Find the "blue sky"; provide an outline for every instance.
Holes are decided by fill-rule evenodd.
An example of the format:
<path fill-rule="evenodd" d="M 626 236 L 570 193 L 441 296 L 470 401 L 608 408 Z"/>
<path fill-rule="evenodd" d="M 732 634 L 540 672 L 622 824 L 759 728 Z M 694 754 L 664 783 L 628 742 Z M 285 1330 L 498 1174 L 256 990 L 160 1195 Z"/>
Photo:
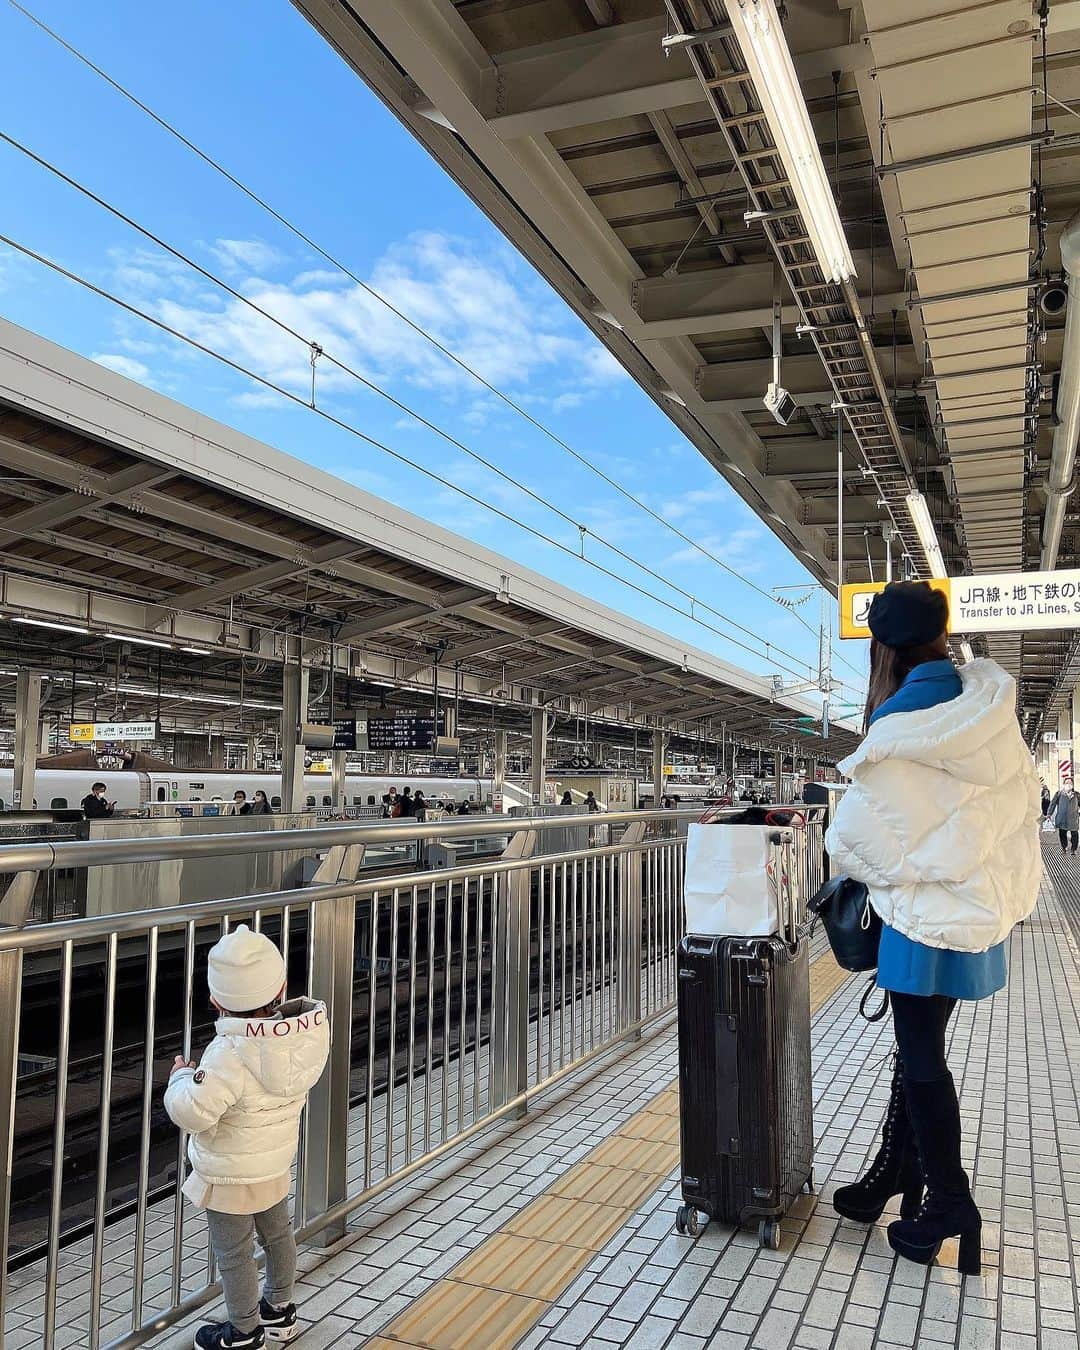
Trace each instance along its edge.
<path fill-rule="evenodd" d="M 815 662 L 816 636 L 633 506 L 492 396 L 34 27 L 5 0 L 0 0 L 0 128 L 82 182 L 229 284 L 533 490 L 543 501 L 532 500 L 324 360 L 317 371 L 318 403 L 404 455 L 405 465 L 26 260 L 0 251 L 0 314 L 35 331 L 687 641 L 760 673 L 778 668 L 761 647 L 767 641 Z M 384 295 L 602 470 L 762 588 L 802 583 L 808 575 L 446 175 L 285 0 L 188 0 L 181 10 L 124 0 L 90 5 L 74 0 L 30 0 L 30 8 Z M 307 397 L 310 385 L 309 349 L 2 144 L 6 233 L 269 379 Z M 644 596 L 435 483 L 410 466 L 425 466 L 576 552 L 580 532 L 545 503 L 587 527 L 586 554 L 661 599 Z M 690 608 L 682 589 L 751 631 L 753 641 L 697 606 L 709 628 L 667 607 Z M 602 546 L 598 534 L 662 576 L 658 581 Z M 817 600 L 799 610 L 817 628 Z M 860 669 L 861 645 L 842 653 Z M 711 627 L 759 649 L 749 653 Z"/>

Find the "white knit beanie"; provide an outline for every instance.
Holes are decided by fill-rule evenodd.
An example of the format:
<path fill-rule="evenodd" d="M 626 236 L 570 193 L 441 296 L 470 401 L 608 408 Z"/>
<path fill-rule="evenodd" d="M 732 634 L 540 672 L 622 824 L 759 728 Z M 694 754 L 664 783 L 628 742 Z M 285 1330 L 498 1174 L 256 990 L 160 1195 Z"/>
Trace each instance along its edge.
<path fill-rule="evenodd" d="M 221 938 L 209 952 L 207 980 L 211 995 L 222 1008 L 232 1012 L 247 1012 L 267 1006 L 276 998 L 286 981 L 286 968 L 281 953 L 272 941 L 263 934 L 252 932 L 247 925 L 241 924 Z"/>

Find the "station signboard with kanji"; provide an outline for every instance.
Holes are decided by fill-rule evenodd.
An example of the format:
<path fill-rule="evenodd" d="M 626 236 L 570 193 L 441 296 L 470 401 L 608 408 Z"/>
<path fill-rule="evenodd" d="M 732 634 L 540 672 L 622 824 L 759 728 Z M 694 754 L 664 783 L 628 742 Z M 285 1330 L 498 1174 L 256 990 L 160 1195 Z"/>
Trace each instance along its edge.
<path fill-rule="evenodd" d="M 1080 569 L 1060 569 L 1052 572 L 1019 572 L 933 580 L 930 584 L 945 593 L 949 601 L 950 618 L 949 632 L 965 635 L 994 632 L 1012 632 L 1080 628 Z M 868 638 L 867 617 L 874 596 L 885 588 L 885 582 L 844 585 L 841 598 L 841 638 Z"/>

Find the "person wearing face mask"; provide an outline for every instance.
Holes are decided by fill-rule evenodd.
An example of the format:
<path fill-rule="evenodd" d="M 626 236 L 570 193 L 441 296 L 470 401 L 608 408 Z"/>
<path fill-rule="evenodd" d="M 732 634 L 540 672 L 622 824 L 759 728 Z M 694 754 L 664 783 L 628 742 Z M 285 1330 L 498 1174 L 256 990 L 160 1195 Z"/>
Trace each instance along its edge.
<path fill-rule="evenodd" d="M 1063 786 L 1047 805 L 1046 814 L 1058 830 L 1062 853 L 1070 852 L 1076 855 L 1080 834 L 1080 800 L 1071 780 L 1066 780 Z"/>
<path fill-rule="evenodd" d="M 95 782 L 92 786 L 91 792 L 82 799 L 81 806 L 87 820 L 110 819 L 114 814 L 116 801 L 110 802 L 106 800 L 107 785 L 102 782 Z"/>

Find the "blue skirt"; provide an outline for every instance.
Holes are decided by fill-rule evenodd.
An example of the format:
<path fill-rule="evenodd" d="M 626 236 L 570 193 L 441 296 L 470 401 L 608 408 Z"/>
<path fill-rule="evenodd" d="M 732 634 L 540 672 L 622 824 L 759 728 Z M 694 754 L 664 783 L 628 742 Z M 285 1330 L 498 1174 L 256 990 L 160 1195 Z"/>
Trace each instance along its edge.
<path fill-rule="evenodd" d="M 1005 943 L 1000 943 L 983 953 L 967 953 L 927 946 L 905 936 L 887 925 L 883 925 L 880 944 L 877 983 L 879 987 L 895 992 L 924 996 L 943 995 L 958 999 L 977 1000 L 991 995 L 1004 987 L 1007 979 Z"/>

